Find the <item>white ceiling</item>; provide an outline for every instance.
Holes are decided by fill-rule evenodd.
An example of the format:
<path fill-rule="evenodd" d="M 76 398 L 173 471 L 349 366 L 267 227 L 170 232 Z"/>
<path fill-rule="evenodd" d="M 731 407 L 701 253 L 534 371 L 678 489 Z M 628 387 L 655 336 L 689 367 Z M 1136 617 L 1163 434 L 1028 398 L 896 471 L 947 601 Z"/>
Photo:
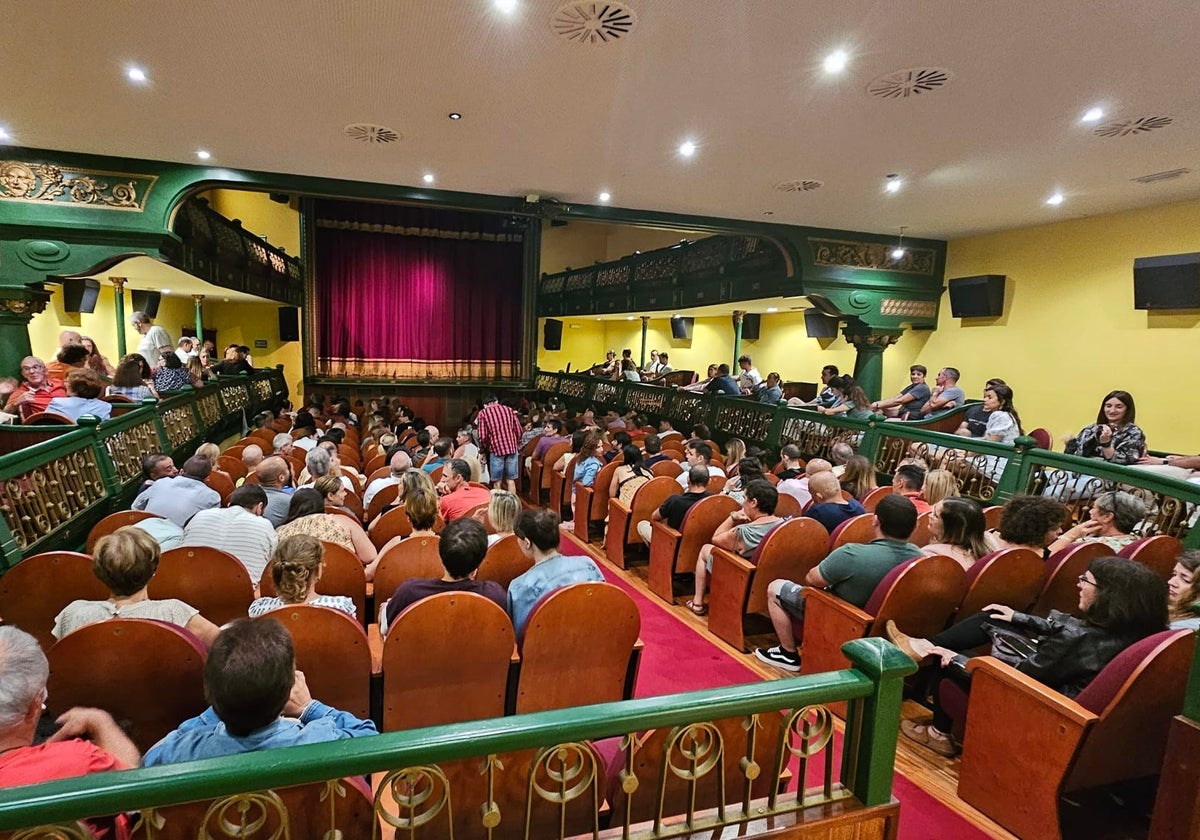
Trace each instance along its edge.
<path fill-rule="evenodd" d="M 105 285 L 110 277 L 126 277 L 126 290 L 139 290 L 158 291 L 167 296 L 181 296 L 189 298 L 196 294 L 205 295 L 207 301 L 261 303 L 266 299 L 207 283 L 193 275 L 147 256 L 129 257 L 101 272 L 89 276 Z"/>
<path fill-rule="evenodd" d="M 576 44 L 557 36 L 549 23 L 561 0 L 521 0 L 511 17 L 495 10 L 492 0 L 208 0 L 11 1 L 4 4 L 5 45 L 0 54 L 0 123 L 20 145 L 193 162 L 196 148 L 211 149 L 215 165 L 421 186 L 423 172 L 434 172 L 439 188 L 516 196 L 532 193 L 588 204 L 605 188 L 619 206 L 759 220 L 821 226 L 935 237 L 952 237 L 1200 196 L 1199 3 L 1192 0 L 625 0 L 637 17 L 630 32 L 614 44 Z M 924 66 L 950 69 L 953 80 L 938 90 L 896 101 L 867 94 L 870 82 L 894 70 Z M 1139 136 L 1100 138 L 1079 117 L 1096 104 L 1111 118 L 1173 116 L 1173 125 Z M 370 147 L 346 138 L 342 128 L 358 121 L 388 126 L 404 135 L 397 143 Z M 821 59 L 839 46 L 849 50 L 849 66 L 837 77 L 822 73 Z M 1183 166 L 1193 173 L 1154 185 L 1131 183 L 1131 178 Z M 811 192 L 781 194 L 773 186 L 794 179 L 819 179 L 825 186 Z M 151 83 L 136 88 L 123 77 L 129 62 L 146 67 Z M 881 188 L 889 172 L 906 179 L 902 192 L 888 196 Z M 694 159 L 682 161 L 675 148 L 689 137 L 699 145 Z M 1057 209 L 1043 203 L 1057 189 L 1066 197 Z"/>

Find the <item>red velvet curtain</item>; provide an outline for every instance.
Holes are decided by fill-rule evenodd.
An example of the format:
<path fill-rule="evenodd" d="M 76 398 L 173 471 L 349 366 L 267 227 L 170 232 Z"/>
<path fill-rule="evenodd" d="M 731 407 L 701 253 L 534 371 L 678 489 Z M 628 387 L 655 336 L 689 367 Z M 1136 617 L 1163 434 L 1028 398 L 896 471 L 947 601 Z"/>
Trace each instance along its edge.
<path fill-rule="evenodd" d="M 399 379 L 456 379 L 489 380 L 520 376 L 523 248 L 519 232 L 506 230 L 502 219 L 479 214 L 339 202 L 319 202 L 317 206 L 315 277 L 318 333 L 318 369 L 321 375 Z"/>

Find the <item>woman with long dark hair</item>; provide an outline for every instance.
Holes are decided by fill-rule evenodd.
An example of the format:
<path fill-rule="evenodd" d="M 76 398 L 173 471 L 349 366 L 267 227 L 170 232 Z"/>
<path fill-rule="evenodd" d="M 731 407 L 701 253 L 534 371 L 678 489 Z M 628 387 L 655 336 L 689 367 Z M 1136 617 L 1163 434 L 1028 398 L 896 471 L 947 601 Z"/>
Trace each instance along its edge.
<path fill-rule="evenodd" d="M 1019 416 L 1013 404 L 1013 390 L 1006 385 L 995 384 L 985 389 L 983 397 L 983 407 L 988 416 L 984 437 L 987 440 L 1011 444 L 1022 432 Z"/>
<path fill-rule="evenodd" d="M 952 557 L 966 570 L 989 552 L 984 536 L 986 525 L 981 506 L 972 499 L 957 497 L 948 497 L 932 505 L 929 521 L 931 543 L 922 548 L 922 553 L 928 556 L 942 555 Z"/>
<path fill-rule="evenodd" d="M 828 386 L 838 399 L 832 407 L 818 409 L 822 414 L 829 415 L 845 414 L 848 418 L 867 420 L 873 415 L 870 408 L 871 402 L 862 388 L 853 378 L 847 375 L 835 377 L 828 382 Z"/>
<path fill-rule="evenodd" d="M 1116 464 L 1135 464 L 1147 448 L 1144 432 L 1135 424 L 1136 410 L 1134 400 L 1130 393 L 1122 390 L 1113 390 L 1108 393 L 1102 401 L 1095 423 L 1082 429 L 1076 436 L 1067 440 L 1065 452 L 1083 457 L 1101 459 Z"/>

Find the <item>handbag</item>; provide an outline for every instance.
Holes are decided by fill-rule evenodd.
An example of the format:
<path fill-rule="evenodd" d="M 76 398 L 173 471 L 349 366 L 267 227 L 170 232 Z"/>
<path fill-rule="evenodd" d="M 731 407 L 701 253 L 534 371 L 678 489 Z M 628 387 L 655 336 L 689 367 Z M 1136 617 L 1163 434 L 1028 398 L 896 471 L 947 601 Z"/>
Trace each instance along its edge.
<path fill-rule="evenodd" d="M 1018 667 L 1036 653 L 1038 649 L 1038 640 L 1031 638 L 1010 625 L 990 622 L 984 622 L 983 628 L 992 639 L 991 656 L 1013 667 Z"/>

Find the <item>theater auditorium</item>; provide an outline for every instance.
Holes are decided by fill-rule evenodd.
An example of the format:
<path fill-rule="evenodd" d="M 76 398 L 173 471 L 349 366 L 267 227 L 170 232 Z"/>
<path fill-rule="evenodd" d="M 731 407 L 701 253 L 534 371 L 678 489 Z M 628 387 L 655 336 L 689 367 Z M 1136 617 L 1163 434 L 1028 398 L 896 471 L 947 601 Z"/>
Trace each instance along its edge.
<path fill-rule="evenodd" d="M 25 838 L 518 837 L 1200 839 L 1200 582 L 1200 449 L 1185 418 L 1200 410 L 1200 394 L 1182 386 L 1200 341 L 1200 105 L 1191 83 L 1200 7 L 1188 3 L 706 0 L 492 0 L 12 4 L 6 6 L 0 149 L 0 836 Z"/>

